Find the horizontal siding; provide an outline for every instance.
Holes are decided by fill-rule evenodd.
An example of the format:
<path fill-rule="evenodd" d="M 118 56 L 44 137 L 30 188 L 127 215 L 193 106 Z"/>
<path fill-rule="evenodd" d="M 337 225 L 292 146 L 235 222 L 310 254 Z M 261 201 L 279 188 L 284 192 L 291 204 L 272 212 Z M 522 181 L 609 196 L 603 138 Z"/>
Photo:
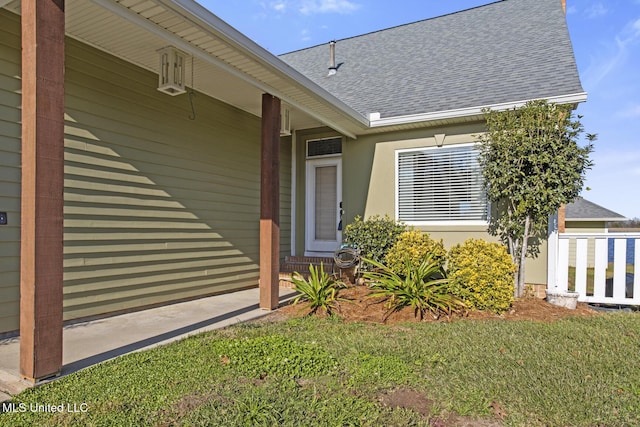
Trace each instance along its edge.
<path fill-rule="evenodd" d="M 292 141 L 290 137 L 282 139 L 280 150 L 280 241 L 280 252 L 281 264 L 284 260 L 284 257 L 291 254 L 291 192 L 292 180 L 291 173 L 292 151 Z"/>
<path fill-rule="evenodd" d="M 190 112 L 187 96 L 169 97 L 156 90 L 157 76 L 73 41 L 68 41 L 66 62 L 65 195 L 64 317 L 68 319 L 94 315 L 257 285 L 259 258 L 259 180 L 260 124 L 259 119 L 199 94 L 194 99 L 197 117 L 194 121 L 188 119 Z"/>
<path fill-rule="evenodd" d="M 20 258 L 20 184 L 21 148 L 20 107 L 21 103 L 20 54 L 19 22 L 18 17 L 0 9 L 0 211 L 8 213 L 8 225 L 0 225 L 0 333 L 17 330 L 19 326 L 19 280 Z"/>
<path fill-rule="evenodd" d="M 156 90 L 157 76 L 72 40 L 67 40 L 66 55 L 65 126 L 64 319 L 68 319 L 102 314 L 239 289 L 257 284 L 259 259 L 259 192 L 260 119 L 199 94 L 195 97 L 196 121 L 188 120 L 191 110 L 186 96 L 170 97 Z M 20 122 L 21 86 L 19 17 L 0 10 L 0 210 L 9 213 L 9 225 L 0 227 L 0 333 L 19 329 L 20 176 Z M 283 139 L 281 165 L 281 252 L 288 255 L 291 229 L 290 225 L 291 149 L 289 139 Z"/>

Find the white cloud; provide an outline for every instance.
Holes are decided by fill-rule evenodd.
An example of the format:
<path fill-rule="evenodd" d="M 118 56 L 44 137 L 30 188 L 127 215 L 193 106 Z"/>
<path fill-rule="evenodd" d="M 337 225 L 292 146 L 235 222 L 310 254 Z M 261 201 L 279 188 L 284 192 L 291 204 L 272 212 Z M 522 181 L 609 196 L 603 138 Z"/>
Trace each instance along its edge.
<path fill-rule="evenodd" d="M 613 41 L 608 43 L 610 52 L 607 56 L 595 58 L 584 74 L 585 85 L 590 89 L 597 85 L 614 70 L 620 67 L 626 63 L 629 57 L 629 52 L 636 43 L 640 42 L 640 19 L 635 19 L 623 27 L 614 37 Z"/>
<path fill-rule="evenodd" d="M 568 6 L 567 9 L 566 13 L 569 14 L 573 14 L 577 13 L 578 10 L 577 7 L 572 5 L 573 6 Z"/>
<path fill-rule="evenodd" d="M 274 10 L 278 12 L 284 12 L 286 8 L 286 4 L 283 2 L 274 2 L 270 4 L 270 7 Z"/>
<path fill-rule="evenodd" d="M 307 15 L 317 13 L 338 13 L 343 14 L 350 13 L 358 9 L 361 5 L 348 0 L 302 0 L 299 9 L 300 13 Z"/>
<path fill-rule="evenodd" d="M 598 2 L 597 2 L 588 7 L 585 12 L 587 14 L 588 18 L 593 19 L 607 14 L 608 10 L 602 3 Z"/>
<path fill-rule="evenodd" d="M 640 118 L 640 104 L 635 104 L 637 105 L 633 105 L 628 108 L 621 111 L 617 114 L 619 117 L 626 118 Z"/>

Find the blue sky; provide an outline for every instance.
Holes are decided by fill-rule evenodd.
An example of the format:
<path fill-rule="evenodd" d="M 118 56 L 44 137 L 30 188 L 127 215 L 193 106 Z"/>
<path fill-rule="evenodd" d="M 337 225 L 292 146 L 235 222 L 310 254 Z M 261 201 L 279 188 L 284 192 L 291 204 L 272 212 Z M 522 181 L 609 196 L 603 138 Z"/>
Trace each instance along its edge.
<path fill-rule="evenodd" d="M 577 111 L 587 132 L 599 134 L 592 159 L 596 165 L 587 174 L 587 189 L 581 193 L 584 197 L 630 218 L 640 216 L 640 0 L 567 0 L 567 20 L 583 86 L 589 95 L 588 101 L 580 105 Z M 378 0 L 250 0 L 234 1 L 200 0 L 201 4 L 263 47 L 276 55 L 348 37 L 475 7 L 493 2 L 488 0 L 397 0 L 393 2 Z"/>

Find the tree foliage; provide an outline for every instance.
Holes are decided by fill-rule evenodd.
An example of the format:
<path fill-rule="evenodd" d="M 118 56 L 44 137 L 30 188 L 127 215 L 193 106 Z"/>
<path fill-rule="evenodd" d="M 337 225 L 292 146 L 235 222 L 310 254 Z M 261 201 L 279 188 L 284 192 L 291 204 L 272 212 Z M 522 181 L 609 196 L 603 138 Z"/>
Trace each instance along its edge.
<path fill-rule="evenodd" d="M 488 132 L 480 136 L 480 160 L 489 200 L 497 210 L 490 223 L 490 233 L 501 236 L 518 268 L 514 276 L 516 297 L 522 296 L 524 292 L 525 259 L 528 254 L 535 257 L 539 252 L 539 244 L 546 239 L 548 218 L 564 204 L 572 202 L 581 192 L 586 172 L 593 165 L 589 158 L 596 136 L 586 133 L 587 145 L 579 146 L 579 140 L 584 131 L 580 116 L 574 117 L 572 107 L 568 105 L 558 105 L 541 100 L 528 102 L 524 107 L 500 112 L 484 110 Z"/>

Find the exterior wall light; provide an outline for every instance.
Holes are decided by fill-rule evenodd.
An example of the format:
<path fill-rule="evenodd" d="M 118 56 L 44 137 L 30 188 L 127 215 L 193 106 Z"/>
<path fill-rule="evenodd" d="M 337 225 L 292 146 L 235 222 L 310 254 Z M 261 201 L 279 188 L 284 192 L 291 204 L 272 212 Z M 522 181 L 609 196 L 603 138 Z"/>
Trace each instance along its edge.
<path fill-rule="evenodd" d="M 186 54 L 171 46 L 158 50 L 159 56 L 159 66 L 160 64 L 158 90 L 171 96 L 175 96 L 186 92 L 185 85 Z"/>
<path fill-rule="evenodd" d="M 280 136 L 291 136 L 291 124 L 290 111 L 289 107 L 283 104 L 281 108 L 281 119 Z"/>

